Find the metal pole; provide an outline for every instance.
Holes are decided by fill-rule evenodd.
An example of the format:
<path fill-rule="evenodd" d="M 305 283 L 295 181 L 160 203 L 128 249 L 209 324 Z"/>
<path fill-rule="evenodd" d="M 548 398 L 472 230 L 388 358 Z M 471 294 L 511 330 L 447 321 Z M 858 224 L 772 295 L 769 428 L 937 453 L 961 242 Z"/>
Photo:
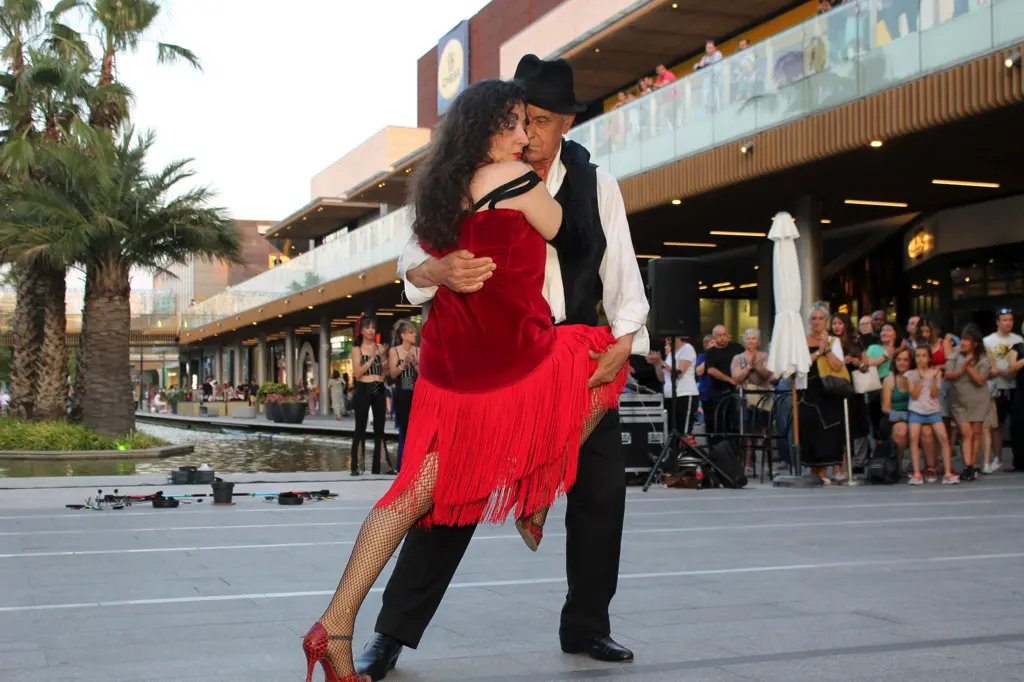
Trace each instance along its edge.
<path fill-rule="evenodd" d="M 844 421 L 845 431 L 846 453 L 846 463 L 847 475 L 844 485 L 849 486 L 856 486 L 859 484 L 853 480 L 852 455 L 852 446 L 849 417 L 848 398 L 843 398 L 844 410 Z"/>

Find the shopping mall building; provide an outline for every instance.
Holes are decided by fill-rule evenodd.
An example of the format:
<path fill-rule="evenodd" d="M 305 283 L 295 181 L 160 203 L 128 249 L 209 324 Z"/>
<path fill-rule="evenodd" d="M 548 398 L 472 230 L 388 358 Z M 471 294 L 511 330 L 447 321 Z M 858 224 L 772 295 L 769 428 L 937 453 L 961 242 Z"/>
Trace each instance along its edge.
<path fill-rule="evenodd" d="M 470 82 L 511 76 L 522 54 L 567 58 L 575 67 L 577 96 L 591 105 L 569 134 L 620 182 L 641 269 L 654 257 L 692 257 L 698 260 L 703 331 L 724 321 L 736 335 L 749 326 L 770 329 L 773 312 L 771 243 L 765 237 L 777 211 L 793 213 L 800 231 L 799 251 L 807 305 L 819 299 L 855 315 L 881 307 L 901 321 L 913 314 L 935 314 L 948 329 L 974 319 L 991 328 L 994 308 L 1024 304 L 1024 166 L 1021 162 L 1023 0 L 851 0 L 820 16 L 817 1 L 747 0 L 737 3 L 677 0 L 495 0 L 440 39 L 418 62 L 418 128 L 387 127 L 311 179 L 310 201 L 265 233 L 285 257 L 280 265 L 191 307 L 180 332 L 182 375 L 218 374 L 222 380 L 311 380 L 323 386 L 330 370 L 348 371 L 353 320 L 362 312 L 375 312 L 385 342 L 395 320 L 421 312 L 404 301 L 395 263 L 410 235 L 411 208 L 405 205 L 409 174 L 423 156 L 432 128 L 451 100 Z M 619 92 L 638 94 L 637 83 L 663 63 L 678 77 L 674 82 L 613 109 Z M 694 69 L 712 39 L 725 58 L 703 69 Z"/>

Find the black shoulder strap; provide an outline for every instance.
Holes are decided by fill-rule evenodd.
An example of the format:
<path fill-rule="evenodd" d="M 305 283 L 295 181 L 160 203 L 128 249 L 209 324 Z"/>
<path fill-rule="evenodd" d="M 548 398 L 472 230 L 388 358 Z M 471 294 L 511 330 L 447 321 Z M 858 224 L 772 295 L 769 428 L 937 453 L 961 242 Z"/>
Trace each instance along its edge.
<path fill-rule="evenodd" d="M 531 170 L 519 177 L 496 188 L 483 197 L 474 205 L 473 210 L 476 211 L 486 204 L 489 204 L 487 208 L 494 209 L 497 202 L 518 196 L 524 194 L 532 189 L 542 181 L 537 173 Z"/>

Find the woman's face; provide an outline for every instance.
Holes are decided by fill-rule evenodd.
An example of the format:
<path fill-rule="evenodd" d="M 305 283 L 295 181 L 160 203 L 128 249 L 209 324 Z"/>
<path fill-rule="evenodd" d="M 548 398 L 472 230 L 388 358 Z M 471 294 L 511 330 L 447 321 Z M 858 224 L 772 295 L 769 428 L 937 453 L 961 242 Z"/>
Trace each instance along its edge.
<path fill-rule="evenodd" d="M 367 342 L 371 342 L 375 339 L 376 333 L 375 324 L 372 322 L 364 322 L 361 328 L 361 332 L 363 340 Z"/>
<path fill-rule="evenodd" d="M 895 343 L 896 334 L 895 329 L 891 325 L 885 324 L 880 331 L 880 339 L 883 344 Z M 870 326 L 870 319 L 869 324 Z"/>
<path fill-rule="evenodd" d="M 842 336 L 845 331 L 845 324 L 842 319 L 838 317 L 833 317 L 831 324 L 831 330 L 833 335 L 838 336 Z"/>
<path fill-rule="evenodd" d="M 745 335 L 744 340 L 745 347 L 747 351 L 757 351 L 759 346 L 759 335 L 753 333 L 749 333 Z"/>
<path fill-rule="evenodd" d="M 930 324 L 920 324 L 918 329 L 922 340 L 927 342 L 931 341 L 932 331 Z"/>
<path fill-rule="evenodd" d="M 406 329 L 401 335 L 402 343 L 415 344 L 417 336 L 415 329 Z"/>
<path fill-rule="evenodd" d="M 930 366 L 931 352 L 928 348 L 917 348 L 915 352 L 915 361 L 918 369 L 926 369 Z"/>
<path fill-rule="evenodd" d="M 812 332 L 819 336 L 825 329 L 827 321 L 827 316 L 825 312 L 820 310 L 814 310 L 810 317 L 810 325 Z"/>
<path fill-rule="evenodd" d="M 975 350 L 976 346 L 975 340 L 969 335 L 965 335 L 961 337 L 960 348 L 962 353 L 966 355 L 972 354 Z"/>
<path fill-rule="evenodd" d="M 908 352 L 900 352 L 893 361 L 896 369 L 901 374 L 910 370 L 911 362 L 911 354 Z"/>
<path fill-rule="evenodd" d="M 501 122 L 499 130 L 492 137 L 489 155 L 492 162 L 499 163 L 520 160 L 529 142 L 526 130 L 526 110 L 524 104 L 517 104 L 506 118 Z"/>

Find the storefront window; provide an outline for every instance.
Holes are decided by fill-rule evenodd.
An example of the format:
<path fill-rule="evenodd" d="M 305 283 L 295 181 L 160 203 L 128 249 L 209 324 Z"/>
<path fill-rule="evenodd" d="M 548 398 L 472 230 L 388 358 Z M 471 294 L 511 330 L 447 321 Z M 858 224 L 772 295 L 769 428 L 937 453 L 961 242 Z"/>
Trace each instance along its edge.
<path fill-rule="evenodd" d="M 952 298 L 955 300 L 1013 295 L 1018 295 L 1024 292 L 1024 263 L 1017 259 L 991 258 L 986 262 L 959 265 L 951 269 Z"/>

